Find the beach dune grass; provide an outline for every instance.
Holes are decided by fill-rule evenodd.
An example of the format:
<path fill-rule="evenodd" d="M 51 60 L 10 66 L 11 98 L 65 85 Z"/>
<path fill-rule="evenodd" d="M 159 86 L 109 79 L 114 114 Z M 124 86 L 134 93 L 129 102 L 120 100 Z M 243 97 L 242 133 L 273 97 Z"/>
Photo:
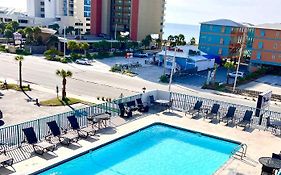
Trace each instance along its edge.
<path fill-rule="evenodd" d="M 60 98 L 51 98 L 53 99 L 43 100 L 45 101 L 40 101 L 40 105 L 43 106 L 62 106 L 71 105 L 79 103 L 85 103 L 85 102 L 79 99 L 73 98 L 66 98 L 63 100 Z"/>

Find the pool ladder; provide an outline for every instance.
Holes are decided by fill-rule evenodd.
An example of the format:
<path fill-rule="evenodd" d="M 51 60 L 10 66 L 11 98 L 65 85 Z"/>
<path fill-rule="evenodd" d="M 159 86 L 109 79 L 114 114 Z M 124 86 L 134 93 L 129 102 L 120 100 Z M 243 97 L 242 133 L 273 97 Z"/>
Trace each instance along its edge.
<path fill-rule="evenodd" d="M 246 157 L 247 147 L 247 145 L 245 144 L 240 144 L 239 146 L 234 149 L 231 153 L 231 156 L 236 155 L 240 157 L 240 159 L 243 159 L 243 157 Z"/>

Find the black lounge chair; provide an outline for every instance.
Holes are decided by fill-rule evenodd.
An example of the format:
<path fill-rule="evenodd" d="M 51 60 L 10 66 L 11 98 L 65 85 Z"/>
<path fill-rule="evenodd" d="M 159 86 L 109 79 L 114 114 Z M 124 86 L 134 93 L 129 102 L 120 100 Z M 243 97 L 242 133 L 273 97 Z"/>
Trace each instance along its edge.
<path fill-rule="evenodd" d="M 237 128 L 237 125 L 240 126 L 244 127 L 244 131 L 245 129 L 249 124 L 249 128 L 251 126 L 252 120 L 253 111 L 247 110 L 246 111 L 242 120 L 237 123 L 236 126 Z"/>
<path fill-rule="evenodd" d="M 216 119 L 219 114 L 219 111 L 220 105 L 216 103 L 214 104 L 213 105 L 210 112 L 207 112 L 205 116 L 204 117 L 204 118 L 211 119 Z"/>
<path fill-rule="evenodd" d="M 197 101 L 192 109 L 188 110 L 185 114 L 186 115 L 188 113 L 192 115 L 193 118 L 194 114 L 198 113 L 198 115 L 201 110 L 201 106 L 202 108 L 203 101 Z"/>
<path fill-rule="evenodd" d="M 280 154 L 272 153 L 272 158 L 278 159 L 281 160 L 281 151 Z"/>
<path fill-rule="evenodd" d="M 74 116 L 68 116 L 67 118 L 69 122 L 72 129 L 76 131 L 77 131 L 77 132 L 80 138 L 81 137 L 86 138 L 90 135 L 92 136 L 96 134 L 96 130 L 91 126 L 85 127 L 86 128 L 81 128 L 76 117 Z"/>
<path fill-rule="evenodd" d="M 233 122 L 235 114 L 236 108 L 237 107 L 230 106 L 228 109 L 227 113 L 226 114 L 221 120 L 224 121 L 226 120 L 227 121 L 227 125 L 228 125 L 230 120 Z"/>
<path fill-rule="evenodd" d="M 55 148 L 55 145 L 48 142 L 44 141 L 39 142 L 38 137 L 37 139 L 36 134 L 33 127 L 28 127 L 30 128 L 26 128 L 22 129 L 23 132 L 28 143 L 33 146 L 35 153 L 42 155 L 47 152 L 53 152 Z"/>
<path fill-rule="evenodd" d="M 133 111 L 137 111 L 138 110 L 138 106 L 137 108 L 135 101 L 129 101 L 128 103 L 127 101 L 127 106 L 129 109 L 129 110 Z"/>
<path fill-rule="evenodd" d="M 150 95 L 149 98 L 150 106 L 151 106 L 155 104 L 155 100 L 153 95 Z"/>
<path fill-rule="evenodd" d="M 125 107 L 123 103 L 120 103 L 118 104 L 120 112 L 120 117 L 124 118 L 124 117 L 128 118 L 132 117 L 132 111 L 125 108 Z M 126 113 L 126 117 L 125 115 Z"/>
<path fill-rule="evenodd" d="M 4 167 L 10 166 L 14 169 L 12 165 L 13 165 L 14 159 L 13 158 L 6 155 L 6 151 L 4 150 L 3 150 L 0 155 L 0 164 Z"/>
<path fill-rule="evenodd" d="M 47 124 L 53 136 L 53 137 L 57 137 L 59 140 L 59 141 L 61 144 L 69 146 L 71 142 L 72 143 L 76 142 L 78 141 L 78 137 L 79 137 L 77 133 L 75 133 L 67 132 L 69 133 L 63 132 L 62 131 L 57 124 L 57 122 L 55 121 L 49 121 L 51 122 L 47 122 Z"/>
<path fill-rule="evenodd" d="M 149 110 L 149 106 L 144 104 L 145 103 L 143 103 L 141 98 L 137 98 L 139 99 L 136 99 L 137 107 L 138 107 L 138 111 L 143 112 L 148 112 Z"/>

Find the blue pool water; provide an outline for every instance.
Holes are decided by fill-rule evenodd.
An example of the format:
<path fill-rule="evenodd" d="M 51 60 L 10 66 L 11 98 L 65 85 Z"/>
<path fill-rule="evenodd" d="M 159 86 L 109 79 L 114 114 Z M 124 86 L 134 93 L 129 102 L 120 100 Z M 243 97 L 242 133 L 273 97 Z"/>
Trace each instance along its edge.
<path fill-rule="evenodd" d="M 126 137 L 88 153 L 41 173 L 41 175 L 96 175 L 180 175 L 208 175 L 212 174 L 229 159 L 231 152 L 238 144 L 214 138 L 191 132 L 181 130 L 167 126 L 158 124 L 149 127 Z"/>

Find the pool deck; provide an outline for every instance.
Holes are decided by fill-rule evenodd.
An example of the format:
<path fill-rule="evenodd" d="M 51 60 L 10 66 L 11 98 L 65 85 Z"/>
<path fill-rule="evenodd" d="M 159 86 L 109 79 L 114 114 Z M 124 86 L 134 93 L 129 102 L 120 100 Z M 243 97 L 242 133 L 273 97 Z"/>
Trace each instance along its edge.
<path fill-rule="evenodd" d="M 215 173 L 218 175 L 230 175 L 240 174 L 251 175 L 260 174 L 261 170 L 261 165 L 258 161 L 258 158 L 263 156 L 270 157 L 273 152 L 278 153 L 281 151 L 281 138 L 273 135 L 269 132 L 256 129 L 250 132 L 242 131 L 241 127 L 238 128 L 225 126 L 225 123 L 213 124 L 208 122 L 208 120 L 198 119 L 191 119 L 190 116 L 184 116 L 184 113 L 172 111 L 171 113 L 166 111 L 166 112 L 157 113 L 142 117 L 119 126 L 105 129 L 100 131 L 98 135 L 86 140 L 80 140 L 78 144 L 74 144 L 69 147 L 59 146 L 60 147 L 53 152 L 56 154 L 50 153 L 44 154 L 44 156 L 35 155 L 31 153 L 29 158 L 14 164 L 15 172 L 9 167 L 7 168 L 0 168 L 0 175 L 15 174 L 22 174 L 26 175 L 66 159 L 108 142 L 142 128 L 148 125 L 158 122 L 164 123 L 175 126 L 208 134 L 236 141 L 247 144 L 248 146 L 246 157 L 241 160 L 236 158 L 232 158 Z M 111 120 L 114 123 L 120 123 L 124 122 L 119 117 Z"/>

